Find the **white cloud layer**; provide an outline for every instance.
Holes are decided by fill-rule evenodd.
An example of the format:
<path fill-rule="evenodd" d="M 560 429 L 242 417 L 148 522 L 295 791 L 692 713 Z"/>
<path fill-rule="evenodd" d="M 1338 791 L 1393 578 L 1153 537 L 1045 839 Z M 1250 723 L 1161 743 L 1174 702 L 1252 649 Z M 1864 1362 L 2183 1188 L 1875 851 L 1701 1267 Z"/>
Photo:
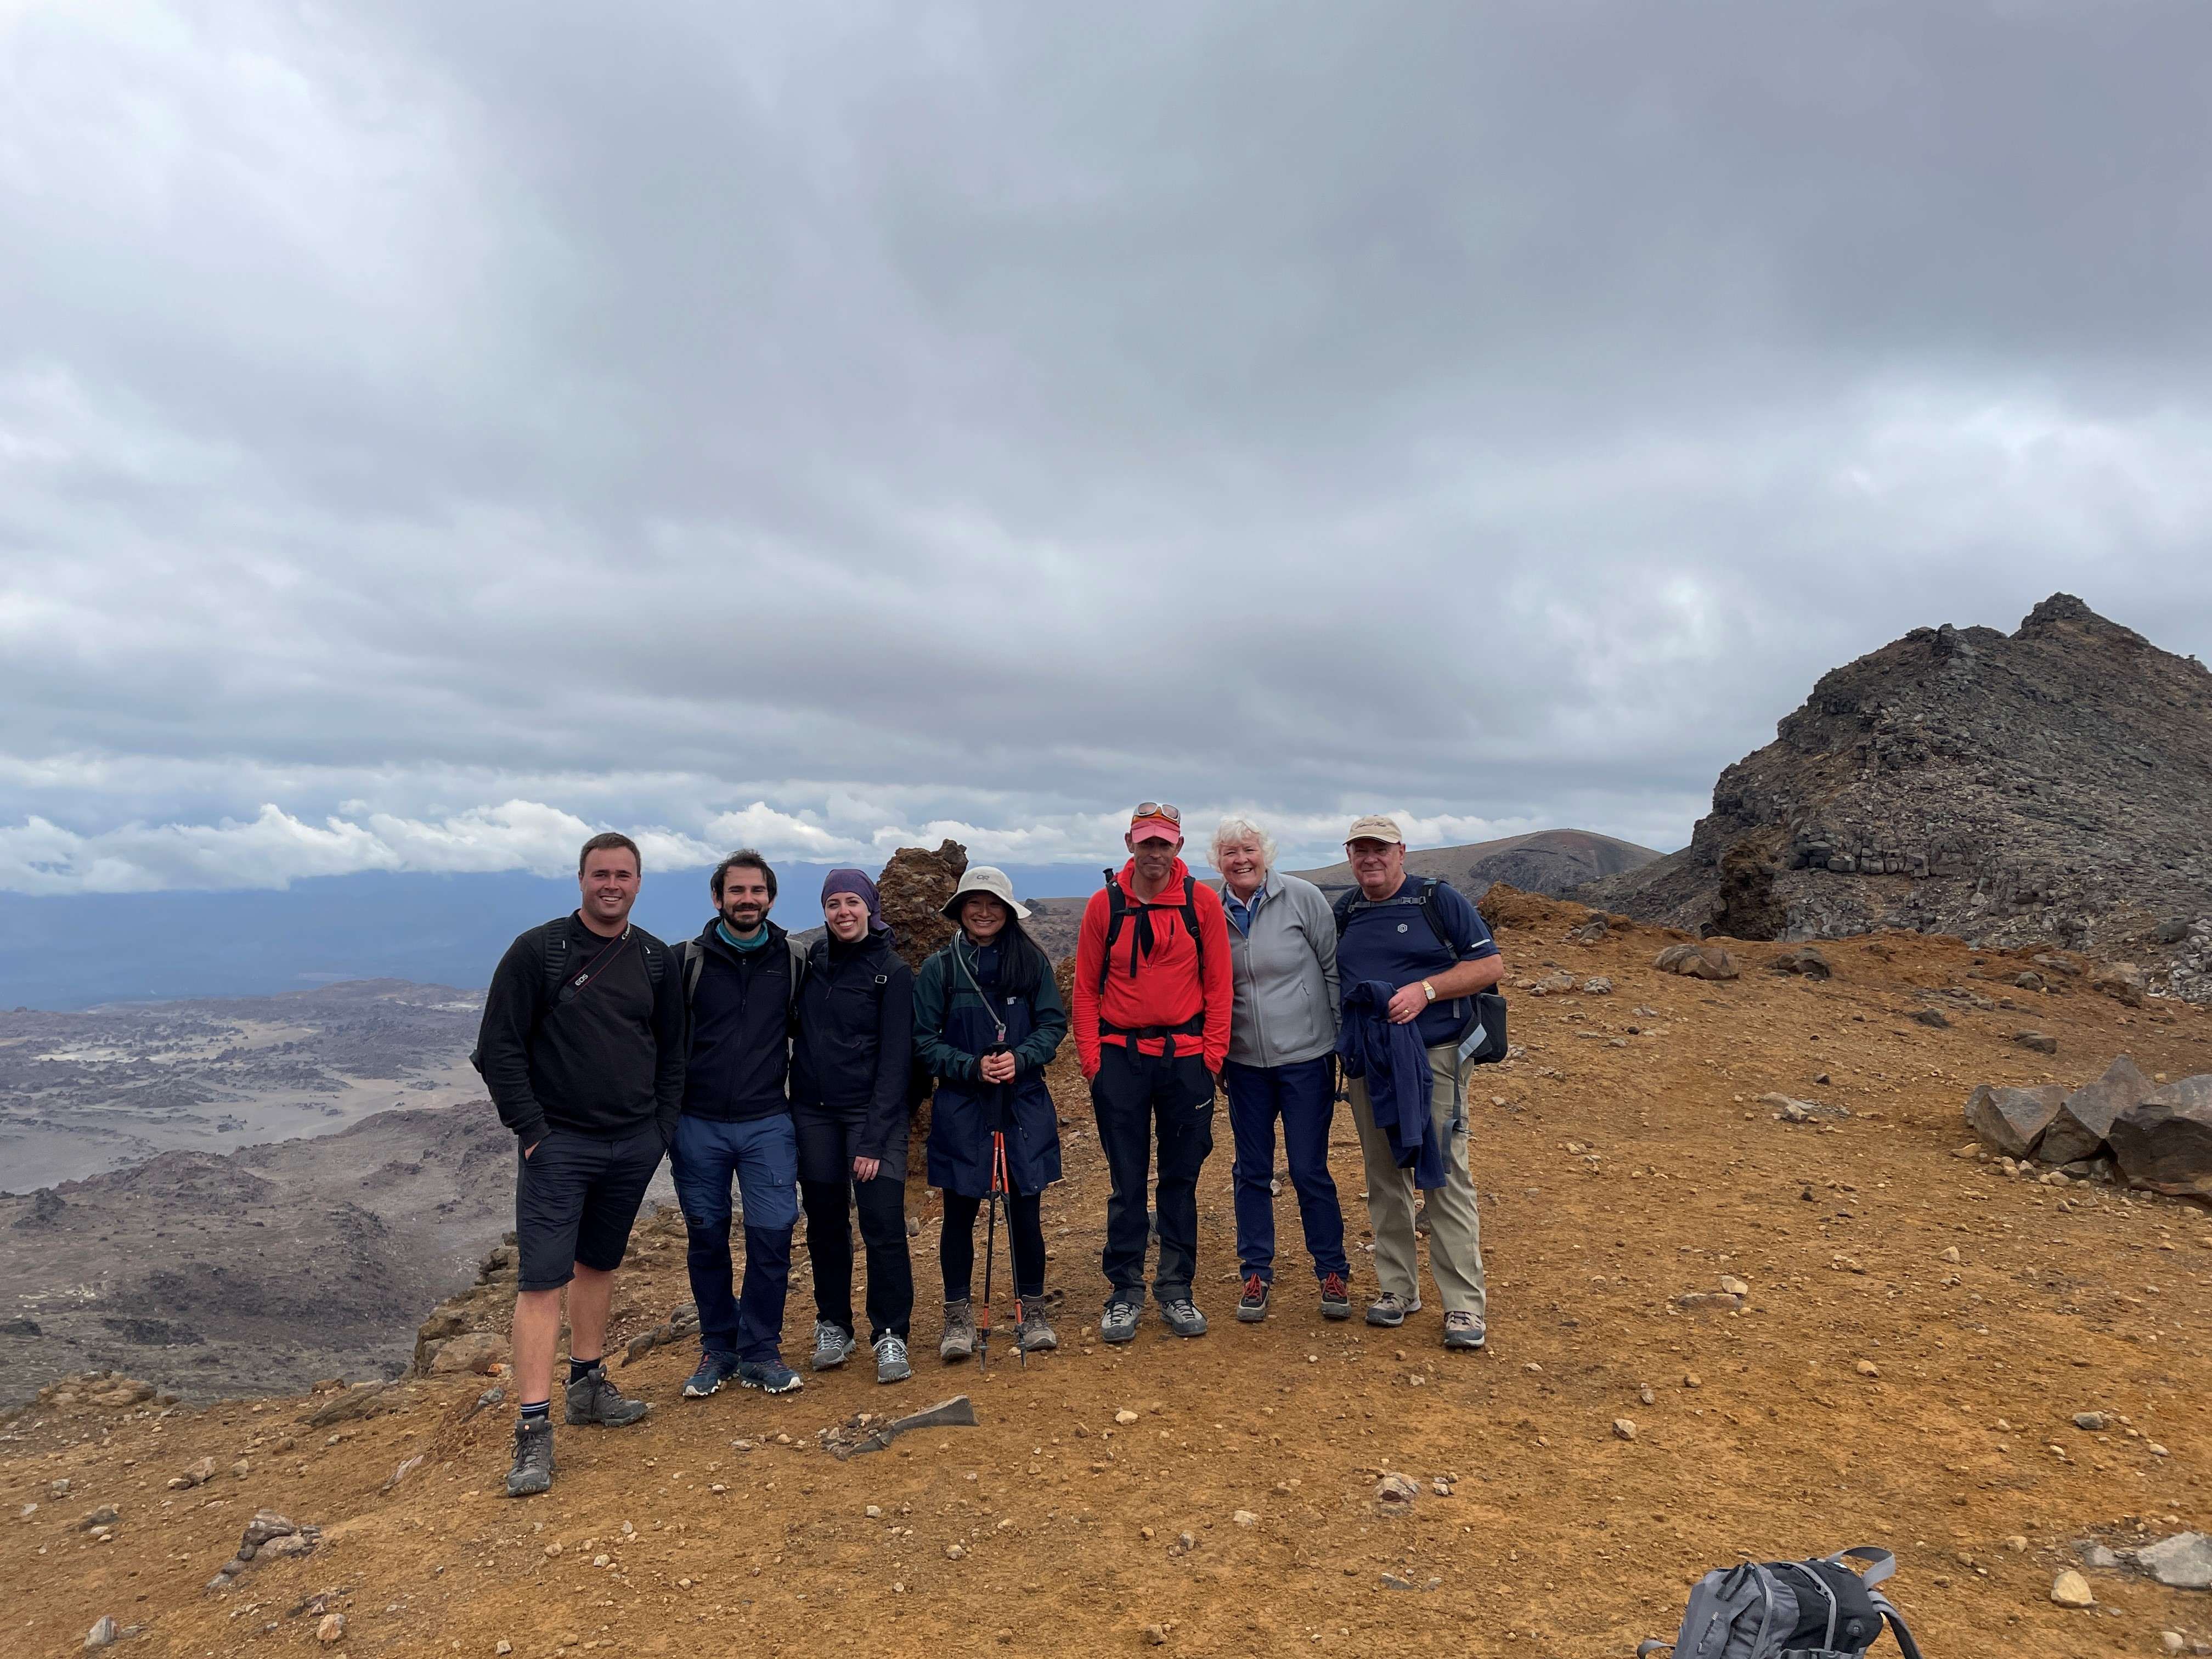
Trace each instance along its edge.
<path fill-rule="evenodd" d="M 866 860 L 948 834 L 1009 863 L 1100 860 L 1144 796 L 1251 811 L 1300 859 L 1328 854 L 1350 815 L 1389 806 L 1437 842 L 1568 823 L 1667 848 L 1683 841 L 1721 766 L 1762 742 L 1824 670 L 1925 623 L 2012 624 L 2060 587 L 2176 650 L 2212 653 L 2212 115 L 2197 81 L 2212 25 L 2201 5 L 1779 8 L 1766 4 L 1137 9 L 1111 33 L 1053 8 L 394 5 L 20 2 L 0 11 L 0 890 L 36 893 L 270 884 L 347 870 L 562 869 L 588 827 L 632 828 L 673 864 L 746 840 L 787 857 Z"/>

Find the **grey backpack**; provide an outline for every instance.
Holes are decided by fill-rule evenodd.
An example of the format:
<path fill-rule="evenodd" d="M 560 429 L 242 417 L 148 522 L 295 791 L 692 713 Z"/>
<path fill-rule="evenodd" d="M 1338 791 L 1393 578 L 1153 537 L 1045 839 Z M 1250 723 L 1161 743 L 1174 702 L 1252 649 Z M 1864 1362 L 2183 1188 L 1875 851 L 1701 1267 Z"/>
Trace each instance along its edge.
<path fill-rule="evenodd" d="M 1670 1650 L 1674 1659 L 1859 1659 L 1888 1626 L 1905 1659 L 1922 1659 L 1916 1643 L 1898 1609 L 1875 1588 L 1895 1571 L 1895 1557 L 1887 1550 L 1861 1546 L 1821 1559 L 1796 1562 L 1747 1563 L 1707 1574 L 1692 1589 L 1680 1631 L 1674 1641 L 1648 1640 L 1638 1645 L 1638 1659 Z"/>

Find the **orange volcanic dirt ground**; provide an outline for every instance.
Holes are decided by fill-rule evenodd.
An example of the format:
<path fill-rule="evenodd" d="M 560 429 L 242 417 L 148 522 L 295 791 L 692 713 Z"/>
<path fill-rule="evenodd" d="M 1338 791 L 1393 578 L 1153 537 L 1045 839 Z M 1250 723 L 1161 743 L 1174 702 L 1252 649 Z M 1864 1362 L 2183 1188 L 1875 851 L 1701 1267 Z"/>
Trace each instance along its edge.
<path fill-rule="evenodd" d="M 0 1569 L 14 1637 L 25 1654 L 74 1652 L 103 1614 L 142 1629 L 119 1651 L 175 1656 L 314 1648 L 325 1608 L 345 1627 L 324 1650 L 353 1654 L 817 1652 L 830 1643 L 896 1654 L 1152 1650 L 1191 1655 L 1309 1652 L 1626 1656 L 1648 1634 L 1671 1633 L 1687 1586 L 1703 1570 L 1879 1542 L 1898 1552 L 1895 1594 L 1930 1656 L 2155 1654 L 2161 1631 L 2212 1638 L 2212 1596 L 2092 1573 L 2099 1606 L 2069 1610 L 2048 1598 L 2080 1545 L 2212 1525 L 2212 1216 L 2172 1200 L 2030 1183 L 1954 1154 L 1969 1087 L 1982 1079 L 2075 1084 L 2130 1051 L 2148 1073 L 2212 1071 L 2212 1015 L 2011 989 L 2022 958 L 1887 934 L 1827 945 L 1836 976 L 1809 983 L 1765 970 L 1774 945 L 1738 946 L 1741 981 L 1708 984 L 1655 973 L 1646 927 L 1589 946 L 1565 942 L 1574 907 L 1515 900 L 1499 932 L 1516 980 L 1543 974 L 1609 975 L 1612 996 L 1520 994 L 1516 1061 L 1478 1074 L 1473 1095 L 1492 1292 L 1491 1350 L 1444 1353 L 1432 1306 L 1400 1332 L 1319 1321 L 1286 1187 L 1278 1230 L 1288 1246 L 1272 1318 L 1238 1325 L 1224 1121 L 1202 1193 L 1202 1299 L 1214 1329 L 1180 1342 L 1149 1318 L 1139 1340 L 1110 1353 L 1089 1336 L 1105 1182 L 1079 1087 L 1062 1087 L 1071 1177 L 1048 1198 L 1062 1352 L 985 1376 L 938 1364 L 933 1204 L 919 1190 L 917 1377 L 879 1389 L 860 1363 L 780 1400 L 731 1390 L 702 1403 L 677 1398 L 690 1350 L 659 1348 L 617 1374 L 654 1403 L 644 1425 L 620 1431 L 558 1431 L 559 1476 L 543 1498 L 496 1496 L 507 1465 L 510 1411 L 465 1419 L 479 1376 L 415 1383 L 402 1411 L 317 1431 L 298 1398 L 207 1407 L 33 1407 L 0 1440 Z M 817 1431 L 863 1410 L 915 1409 L 962 1391 L 980 1426 L 911 1436 L 844 1464 L 814 1447 Z M 618 1302 L 618 1339 L 686 1301 L 680 1234 L 646 1222 Z M 233 1589 L 203 1589 L 259 1507 L 323 1528 L 313 1553 L 252 1567 Z M 1339 1121 L 1334 1162 L 1364 1274 L 1362 1182 L 1349 1122 Z M 1741 1313 L 1681 1311 L 1676 1299 L 1729 1274 L 1750 1285 Z M 1770 1090 L 1849 1109 L 1850 1116 L 1778 1122 L 1757 1098 Z M 1419 1484 L 1411 1515 L 1378 1514 L 1380 1474 Z M 787 1354 L 803 1350 L 812 1308 L 795 1288 Z M 204 1456 L 222 1473 L 173 1492 L 168 1480 Z M 2012 1041 L 2027 1025 L 2058 1039 L 2055 1058 Z M 1935 992 L 1952 1025 L 1911 1024 Z M 112 1537 L 76 1524 L 112 1505 Z M 2073 1421 L 2086 1410 L 2113 1414 L 2104 1433 Z"/>

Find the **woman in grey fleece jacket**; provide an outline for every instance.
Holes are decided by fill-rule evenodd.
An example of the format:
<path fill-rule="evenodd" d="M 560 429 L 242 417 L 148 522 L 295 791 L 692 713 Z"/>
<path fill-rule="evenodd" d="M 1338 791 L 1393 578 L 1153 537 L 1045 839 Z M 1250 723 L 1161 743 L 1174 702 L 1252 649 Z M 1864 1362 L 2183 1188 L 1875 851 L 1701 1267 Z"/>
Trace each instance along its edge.
<path fill-rule="evenodd" d="M 1230 817 L 1215 831 L 1212 860 L 1224 875 L 1222 896 L 1229 921 L 1234 999 L 1228 1057 L 1224 1072 L 1234 1146 L 1233 1183 L 1242 1290 L 1238 1319 L 1254 1322 L 1267 1316 L 1275 1248 L 1272 1184 L 1278 1118 L 1308 1250 L 1320 1285 L 1320 1311 L 1325 1319 L 1346 1319 L 1351 1309 L 1341 1208 L 1327 1161 L 1335 1093 L 1334 1054 L 1339 1006 L 1334 912 L 1319 889 L 1299 878 L 1273 871 L 1273 842 L 1256 824 Z"/>

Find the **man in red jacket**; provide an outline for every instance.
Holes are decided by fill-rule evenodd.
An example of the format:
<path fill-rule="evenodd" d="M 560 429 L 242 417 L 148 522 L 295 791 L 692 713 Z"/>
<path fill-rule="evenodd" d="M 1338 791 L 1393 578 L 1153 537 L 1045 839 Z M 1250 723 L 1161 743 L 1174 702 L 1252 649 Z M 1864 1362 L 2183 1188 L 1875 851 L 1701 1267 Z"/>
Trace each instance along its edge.
<path fill-rule="evenodd" d="M 1205 1334 L 1207 1322 L 1191 1299 L 1196 1249 L 1196 1182 L 1212 1146 L 1216 1081 L 1227 1054 L 1233 991 L 1225 916 L 1218 894 L 1194 880 L 1179 854 L 1183 839 L 1179 810 L 1149 801 L 1137 808 L 1124 841 L 1131 859 L 1088 903 L 1081 927 L 1073 990 L 1074 1030 L 1112 1182 L 1102 1266 L 1111 1288 L 1099 1330 L 1108 1344 L 1133 1340 L 1146 1294 L 1144 1273 L 1148 1234 L 1146 1194 L 1155 1127 L 1159 1151 L 1156 1206 L 1161 1249 L 1152 1289 L 1169 1330 L 1185 1338 Z"/>

